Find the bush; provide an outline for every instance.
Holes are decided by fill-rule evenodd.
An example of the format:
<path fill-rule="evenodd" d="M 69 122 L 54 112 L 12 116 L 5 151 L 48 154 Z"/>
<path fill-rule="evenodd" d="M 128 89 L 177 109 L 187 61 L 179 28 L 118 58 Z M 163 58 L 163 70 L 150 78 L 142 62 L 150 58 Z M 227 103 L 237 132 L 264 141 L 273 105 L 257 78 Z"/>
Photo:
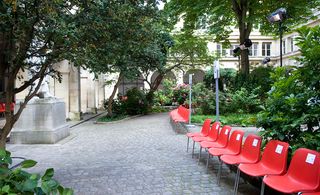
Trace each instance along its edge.
<path fill-rule="evenodd" d="M 302 55 L 300 61 L 303 66 L 301 67 L 289 67 L 277 68 L 275 72 L 271 75 L 274 82 L 271 90 L 268 95 L 266 103 L 265 110 L 259 113 L 258 121 L 258 125 L 265 129 L 262 133 L 262 135 L 265 140 L 272 139 L 277 139 L 289 142 L 293 149 L 294 150 L 300 147 L 305 147 L 316 150 L 320 150 L 320 132 L 319 128 L 320 124 L 320 67 L 320 59 L 319 55 L 320 49 L 320 27 L 319 26 L 312 28 L 303 28 L 299 30 L 300 36 L 298 40 Z"/>
<path fill-rule="evenodd" d="M 113 100 L 112 105 L 112 111 L 113 115 L 121 115 L 125 113 L 126 113 L 124 106 L 125 96 L 120 97 L 122 98 L 118 97 L 118 98 Z M 104 104 L 104 108 L 107 109 L 108 109 L 108 100 L 109 99 L 105 100 Z"/>
<path fill-rule="evenodd" d="M 147 114 L 148 110 L 148 104 L 145 93 L 142 91 L 136 88 L 131 88 L 133 89 L 128 90 L 126 95 L 127 99 L 123 102 L 123 108 L 128 115 Z"/>
<path fill-rule="evenodd" d="M 63 188 L 54 178 L 53 180 L 54 170 L 51 168 L 46 170 L 44 175 L 42 177 L 38 174 L 34 174 L 28 173 L 25 169 L 35 166 L 37 162 L 32 160 L 24 160 L 21 164 L 21 166 L 13 170 L 8 167 L 12 164 L 11 153 L 7 151 L 0 149 L 0 194 L 15 194 L 34 195 L 34 194 L 38 195 L 51 194 L 72 195 L 73 193 L 72 189 L 67 188 Z"/>
<path fill-rule="evenodd" d="M 260 89 L 260 87 L 258 87 L 250 92 L 245 88 L 241 88 L 241 89 L 236 91 L 233 93 L 229 93 L 230 98 L 230 102 L 228 106 L 229 107 L 228 112 L 241 113 L 256 113 L 261 110 L 259 97 L 257 93 Z"/>

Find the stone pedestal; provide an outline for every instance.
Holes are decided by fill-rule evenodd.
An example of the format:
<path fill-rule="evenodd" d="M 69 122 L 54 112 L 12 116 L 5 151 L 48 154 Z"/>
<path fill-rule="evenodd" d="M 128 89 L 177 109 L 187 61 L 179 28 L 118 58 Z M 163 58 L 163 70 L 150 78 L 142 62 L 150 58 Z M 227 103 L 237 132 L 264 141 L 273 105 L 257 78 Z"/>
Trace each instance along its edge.
<path fill-rule="evenodd" d="M 23 111 L 20 117 L 14 126 L 10 136 L 10 142 L 18 144 L 53 144 L 66 137 L 69 136 L 70 132 L 68 125 L 66 122 L 65 104 L 62 100 L 55 98 L 46 98 L 44 99 L 34 99 L 29 102 L 26 107 Z M 19 106 L 19 103 L 16 104 Z"/>

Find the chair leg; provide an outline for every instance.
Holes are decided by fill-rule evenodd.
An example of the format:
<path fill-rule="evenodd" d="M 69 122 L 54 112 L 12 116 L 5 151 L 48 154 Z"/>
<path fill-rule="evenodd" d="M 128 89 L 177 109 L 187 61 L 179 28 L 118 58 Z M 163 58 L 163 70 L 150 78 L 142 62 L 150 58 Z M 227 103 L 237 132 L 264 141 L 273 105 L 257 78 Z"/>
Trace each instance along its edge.
<path fill-rule="evenodd" d="M 202 149 L 201 144 L 200 146 L 199 155 L 198 164 L 200 164 L 201 155 Z"/>
<path fill-rule="evenodd" d="M 237 171 L 235 179 L 234 190 L 234 195 L 237 195 L 238 188 L 240 177 L 240 170 L 241 169 L 237 168 Z"/>
<path fill-rule="evenodd" d="M 195 142 L 194 140 L 193 142 L 192 155 L 192 159 L 194 155 Z"/>
<path fill-rule="evenodd" d="M 264 195 L 265 188 L 265 184 L 262 179 L 261 190 L 260 195 Z"/>
<path fill-rule="evenodd" d="M 210 157 L 210 153 L 208 152 L 207 158 L 206 167 L 207 173 L 208 171 L 208 166 Z"/>
<path fill-rule="evenodd" d="M 189 143 L 189 139 L 190 139 L 188 136 L 187 143 L 187 153 L 188 151 Z"/>
<path fill-rule="evenodd" d="M 220 181 L 222 168 L 222 162 L 220 158 L 219 159 L 219 166 L 218 173 L 217 178 L 218 176 L 217 180 L 217 184 L 220 185 Z"/>

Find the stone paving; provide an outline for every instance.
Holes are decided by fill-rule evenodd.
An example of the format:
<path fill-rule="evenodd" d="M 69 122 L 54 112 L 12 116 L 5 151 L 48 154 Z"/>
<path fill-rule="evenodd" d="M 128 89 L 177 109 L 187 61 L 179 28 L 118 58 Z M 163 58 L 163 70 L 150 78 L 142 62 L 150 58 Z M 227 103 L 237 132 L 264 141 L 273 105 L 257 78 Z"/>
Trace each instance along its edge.
<path fill-rule="evenodd" d="M 55 170 L 55 178 L 64 186 L 73 188 L 76 194 L 82 195 L 129 194 L 198 194 L 227 195 L 232 194 L 234 173 L 230 174 L 228 168 L 224 167 L 222 175 L 227 177 L 222 177 L 220 186 L 218 186 L 216 177 L 218 161 L 217 159 L 212 160 L 207 174 L 204 161 L 198 165 L 198 159 L 191 157 L 191 153 L 186 153 L 186 136 L 175 134 L 170 126 L 168 114 L 164 113 L 144 116 L 115 123 L 103 124 L 94 124 L 92 120 L 81 124 L 71 129 L 71 136 L 54 145 L 14 145 L 8 144 L 6 148 L 13 153 L 13 156 L 21 156 L 38 161 L 37 166 L 30 171 L 43 172 L 46 168 L 53 167 Z M 259 190 L 249 185 L 240 185 L 239 194 L 246 194 L 251 195 L 259 194 Z"/>

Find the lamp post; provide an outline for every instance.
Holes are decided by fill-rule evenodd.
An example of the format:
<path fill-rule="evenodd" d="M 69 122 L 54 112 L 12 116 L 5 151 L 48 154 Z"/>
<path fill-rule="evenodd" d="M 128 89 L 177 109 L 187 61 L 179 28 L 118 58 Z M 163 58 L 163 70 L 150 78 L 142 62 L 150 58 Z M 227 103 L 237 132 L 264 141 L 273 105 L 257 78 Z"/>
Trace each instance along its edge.
<path fill-rule="evenodd" d="M 214 74 L 215 84 L 216 88 L 215 86 L 216 94 L 216 120 L 218 123 L 219 119 L 219 85 L 218 81 L 219 83 L 220 73 L 219 66 L 219 62 L 220 61 L 216 60 L 214 62 Z"/>
<path fill-rule="evenodd" d="M 282 67 L 282 42 L 283 28 L 282 24 L 283 20 L 287 18 L 287 13 L 285 8 L 279 8 L 274 12 L 270 14 L 267 18 L 270 23 L 274 23 L 279 22 L 279 26 L 280 42 L 280 67 Z"/>

